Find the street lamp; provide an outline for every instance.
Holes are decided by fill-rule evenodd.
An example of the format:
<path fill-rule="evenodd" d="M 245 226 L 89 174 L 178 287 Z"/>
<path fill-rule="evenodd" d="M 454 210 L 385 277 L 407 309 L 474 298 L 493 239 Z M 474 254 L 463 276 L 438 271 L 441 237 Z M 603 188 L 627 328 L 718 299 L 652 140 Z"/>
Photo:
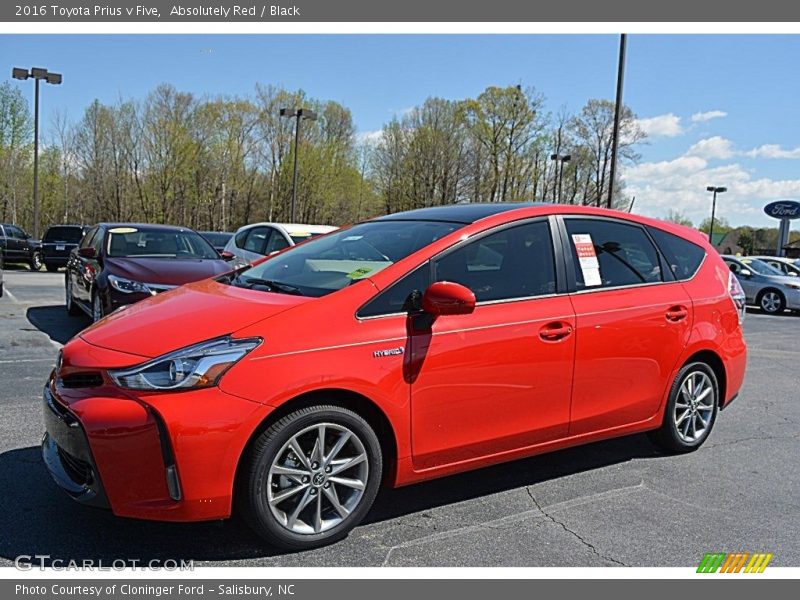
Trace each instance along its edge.
<path fill-rule="evenodd" d="M 713 245 L 713 236 L 715 216 L 715 211 L 717 194 L 726 192 L 728 188 L 724 187 L 708 186 L 707 191 L 713 193 L 712 206 L 711 218 L 709 236 L 709 242 Z"/>
<path fill-rule="evenodd" d="M 555 169 L 556 167 L 556 182 L 554 185 L 554 202 L 560 203 L 562 195 L 562 187 L 564 163 L 571 160 L 571 154 L 562 155 L 556 154 L 551 154 L 551 160 L 556 162 Z M 558 161 L 560 161 L 560 170 L 559 168 Z M 556 191 L 557 193 L 557 201 L 556 198 Z"/>
<path fill-rule="evenodd" d="M 299 143 L 300 125 L 301 120 L 316 120 L 317 116 L 315 112 L 302 108 L 298 109 L 280 108 L 280 117 L 296 118 L 294 153 L 293 178 L 291 209 L 291 222 L 296 222 L 296 202 L 297 188 Z"/>
<path fill-rule="evenodd" d="M 39 109 L 40 81 L 44 80 L 46 83 L 57 85 L 62 83 L 62 75 L 58 73 L 53 73 L 43 68 L 33 68 L 29 71 L 21 68 L 12 68 L 12 78 L 20 80 L 26 80 L 33 77 L 35 83 L 34 134 L 34 167 L 33 190 L 33 207 L 34 217 L 33 234 L 37 239 L 39 235 L 40 217 L 40 213 L 38 189 L 38 161 L 39 121 Z"/>

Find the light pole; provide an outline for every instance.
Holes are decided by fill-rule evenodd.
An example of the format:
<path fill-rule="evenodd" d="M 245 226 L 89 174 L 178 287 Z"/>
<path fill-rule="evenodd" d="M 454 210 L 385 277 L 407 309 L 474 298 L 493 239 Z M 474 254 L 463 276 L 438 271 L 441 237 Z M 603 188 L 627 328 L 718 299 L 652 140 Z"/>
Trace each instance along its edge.
<path fill-rule="evenodd" d="M 21 68 L 12 68 L 12 77 L 19 80 L 26 80 L 33 77 L 35 83 L 34 106 L 34 167 L 33 190 L 33 210 L 34 214 L 33 237 L 39 238 L 40 212 L 38 190 L 38 152 L 39 130 L 39 109 L 40 81 L 44 80 L 48 83 L 56 85 L 61 84 L 62 80 L 62 74 L 49 72 L 43 68 L 33 68 L 29 71 Z"/>
<path fill-rule="evenodd" d="M 296 205 L 297 185 L 300 124 L 301 120 L 317 120 L 316 113 L 308 109 L 296 109 L 282 108 L 280 111 L 280 116 L 290 118 L 296 118 L 295 134 L 294 153 L 293 178 L 291 206 L 291 222 L 296 222 Z"/>
<path fill-rule="evenodd" d="M 713 193 L 712 202 L 712 207 L 710 227 L 709 236 L 709 242 L 713 245 L 713 236 L 715 216 L 715 211 L 717 194 L 726 192 L 728 188 L 724 187 L 708 186 L 707 191 Z"/>
<path fill-rule="evenodd" d="M 611 209 L 612 205 L 618 155 L 619 136 L 622 102 L 623 86 L 625 69 L 627 34 L 621 34 L 620 38 L 616 93 L 613 127 L 612 132 L 612 152 L 610 164 L 610 171 L 607 202 L 607 208 Z M 601 203 L 601 199 L 598 197 L 598 207 Z"/>
<path fill-rule="evenodd" d="M 554 202 L 561 203 L 562 191 L 563 173 L 564 163 L 571 160 L 571 154 L 562 155 L 556 154 L 551 154 L 551 160 L 555 162 L 555 168 L 556 180 L 554 183 Z M 560 169 L 559 166 L 559 160 L 560 162 Z M 556 192 L 557 194 L 557 200 L 556 197 Z"/>

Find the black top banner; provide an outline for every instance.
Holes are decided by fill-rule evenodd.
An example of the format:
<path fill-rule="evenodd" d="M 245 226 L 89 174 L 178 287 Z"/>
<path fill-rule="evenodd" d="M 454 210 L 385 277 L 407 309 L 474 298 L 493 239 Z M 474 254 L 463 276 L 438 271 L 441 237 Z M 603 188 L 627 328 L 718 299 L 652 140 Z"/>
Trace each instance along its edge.
<path fill-rule="evenodd" d="M 571 0 L 567 2 L 504 0 L 398 0 L 391 2 L 372 0 L 299 0 L 278 3 L 261 0 L 190 0 L 179 2 L 160 0 L 135 0 L 96 2 L 81 0 L 40 0 L 32 2 L 13 1 L 0 3 L 0 21 L 9 22 L 311 22 L 743 22 L 787 22 L 800 21 L 800 3 L 783 0 L 762 0 L 748 3 L 717 0 L 672 0 L 668 2 L 648 2 L 641 0 Z"/>

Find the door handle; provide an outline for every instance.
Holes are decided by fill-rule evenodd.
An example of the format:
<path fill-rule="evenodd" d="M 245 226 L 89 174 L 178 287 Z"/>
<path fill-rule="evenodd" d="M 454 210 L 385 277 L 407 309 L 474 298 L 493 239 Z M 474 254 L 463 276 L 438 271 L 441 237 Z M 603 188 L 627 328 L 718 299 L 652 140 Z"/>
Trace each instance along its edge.
<path fill-rule="evenodd" d="M 689 312 L 685 307 L 681 306 L 673 306 L 667 311 L 666 316 L 667 320 L 673 322 L 678 322 L 684 320 L 688 316 Z"/>
<path fill-rule="evenodd" d="M 559 341 L 565 338 L 571 334 L 573 330 L 572 326 L 558 322 L 554 322 L 544 326 L 540 330 L 539 334 L 540 338 L 546 341 L 553 342 Z"/>

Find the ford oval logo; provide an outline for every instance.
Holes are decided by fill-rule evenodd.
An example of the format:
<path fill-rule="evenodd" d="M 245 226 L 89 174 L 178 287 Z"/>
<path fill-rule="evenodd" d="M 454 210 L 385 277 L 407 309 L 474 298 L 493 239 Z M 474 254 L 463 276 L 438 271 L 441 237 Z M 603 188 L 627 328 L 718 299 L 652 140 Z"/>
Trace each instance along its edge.
<path fill-rule="evenodd" d="M 795 219 L 800 218 L 800 202 L 789 200 L 771 202 L 764 207 L 764 212 L 769 216 L 780 219 Z"/>

